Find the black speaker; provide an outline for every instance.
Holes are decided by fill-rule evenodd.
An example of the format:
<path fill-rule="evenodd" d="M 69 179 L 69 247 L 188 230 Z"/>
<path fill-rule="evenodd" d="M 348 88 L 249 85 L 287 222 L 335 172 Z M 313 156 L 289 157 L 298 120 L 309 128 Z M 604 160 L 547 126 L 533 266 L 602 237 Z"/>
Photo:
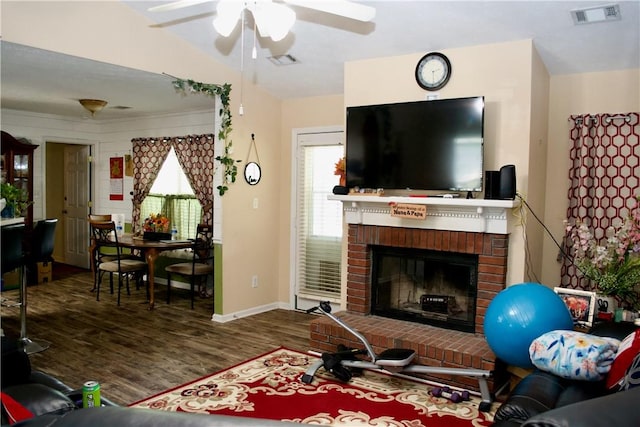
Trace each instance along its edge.
<path fill-rule="evenodd" d="M 516 191 L 516 174 L 515 165 L 506 165 L 500 168 L 500 180 L 499 199 L 507 199 L 511 200 L 515 199 Z"/>
<path fill-rule="evenodd" d="M 485 171 L 485 183 L 484 199 L 500 199 L 500 171 L 491 171 L 487 170 L 489 171 Z"/>
<path fill-rule="evenodd" d="M 349 191 L 348 187 L 344 186 L 342 186 L 336 185 L 338 186 L 334 186 L 332 191 L 334 195 L 346 195 L 350 192 Z"/>

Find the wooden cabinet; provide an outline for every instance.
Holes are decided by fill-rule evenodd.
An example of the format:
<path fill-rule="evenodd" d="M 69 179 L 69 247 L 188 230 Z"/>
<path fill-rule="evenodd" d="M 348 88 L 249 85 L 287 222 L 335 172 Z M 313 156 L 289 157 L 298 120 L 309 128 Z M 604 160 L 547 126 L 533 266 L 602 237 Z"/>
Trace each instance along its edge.
<path fill-rule="evenodd" d="M 33 201 L 33 158 L 34 150 L 39 146 L 18 140 L 6 132 L 1 131 L 1 182 L 6 182 L 11 184 L 26 191 L 26 201 Z M 25 223 L 27 228 L 31 228 L 33 221 L 33 207 L 31 202 L 25 211 L 20 214 L 25 218 Z"/>

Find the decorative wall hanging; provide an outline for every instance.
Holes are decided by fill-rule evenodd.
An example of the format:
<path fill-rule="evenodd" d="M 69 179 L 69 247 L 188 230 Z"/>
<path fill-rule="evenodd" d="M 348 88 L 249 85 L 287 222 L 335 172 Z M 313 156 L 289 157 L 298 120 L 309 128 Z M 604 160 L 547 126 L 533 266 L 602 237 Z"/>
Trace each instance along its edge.
<path fill-rule="evenodd" d="M 235 182 L 238 170 L 236 163 L 241 160 L 235 160 L 230 156 L 232 149 L 232 142 L 230 138 L 230 133 L 232 129 L 231 114 L 229 104 L 230 98 L 231 84 L 225 84 L 221 85 L 213 84 L 207 84 L 190 80 L 179 79 L 174 77 L 176 79 L 172 82 L 175 89 L 184 93 L 202 93 L 212 97 L 219 96 L 221 103 L 220 115 L 222 120 L 220 130 L 217 135 L 218 139 L 224 143 L 224 150 L 222 155 L 215 157 L 215 160 L 219 161 L 224 168 L 223 181 L 221 185 L 217 186 L 218 191 L 221 196 L 229 189 L 228 185 Z"/>
<path fill-rule="evenodd" d="M 133 175 L 134 166 L 132 156 L 131 154 L 127 154 L 124 156 L 125 162 L 125 176 L 127 176 L 132 177 Z"/>
<path fill-rule="evenodd" d="M 109 200 L 124 200 L 123 186 L 124 170 L 124 159 L 121 157 L 113 157 L 109 159 L 110 179 L 110 193 Z"/>
<path fill-rule="evenodd" d="M 255 143 L 255 134 L 251 133 L 251 141 L 250 145 L 245 162 L 244 177 L 246 181 L 250 185 L 256 185 L 260 181 L 261 177 L 261 170 L 257 147 Z M 252 147 L 255 151 L 256 157 L 256 162 L 249 161 L 251 155 Z"/>

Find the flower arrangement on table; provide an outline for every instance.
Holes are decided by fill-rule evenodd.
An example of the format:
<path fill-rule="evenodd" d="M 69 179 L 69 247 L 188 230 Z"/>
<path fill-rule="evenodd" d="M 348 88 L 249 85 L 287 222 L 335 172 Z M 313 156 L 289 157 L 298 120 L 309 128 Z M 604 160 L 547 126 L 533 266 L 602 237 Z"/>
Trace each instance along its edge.
<path fill-rule="evenodd" d="M 169 218 L 159 213 L 157 214 L 152 214 L 144 220 L 143 225 L 143 231 L 148 232 L 158 232 L 165 233 L 169 231 L 169 226 L 170 222 Z"/>
<path fill-rule="evenodd" d="M 601 294 L 618 297 L 635 309 L 638 303 L 640 284 L 640 195 L 635 197 L 636 205 L 622 224 L 616 227 L 609 227 L 604 245 L 600 245 L 586 225 L 579 223 L 574 226 L 568 226 L 567 230 L 573 242 L 572 246 L 575 264 L 583 276 L 594 282 Z"/>
<path fill-rule="evenodd" d="M 334 175 L 336 175 L 340 177 L 340 186 L 345 186 L 346 184 L 346 161 L 345 157 L 343 157 L 337 161 L 335 165 Z"/>

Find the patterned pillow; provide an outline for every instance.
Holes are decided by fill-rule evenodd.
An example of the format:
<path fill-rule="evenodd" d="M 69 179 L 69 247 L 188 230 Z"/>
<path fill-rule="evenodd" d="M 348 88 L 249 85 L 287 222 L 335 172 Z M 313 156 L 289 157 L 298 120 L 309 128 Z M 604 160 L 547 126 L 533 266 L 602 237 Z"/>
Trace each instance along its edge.
<path fill-rule="evenodd" d="M 609 390 L 616 391 L 622 389 L 625 384 L 629 386 L 629 378 L 626 372 L 633 368 L 633 361 L 640 353 L 640 330 L 636 330 L 630 334 L 621 342 L 616 356 L 611 366 L 611 369 L 607 377 L 606 385 Z M 636 370 L 635 385 L 638 385 L 639 378 L 640 374 L 636 365 Z M 633 376 L 633 372 L 629 373 Z"/>
<path fill-rule="evenodd" d="M 598 381 L 604 379 L 610 368 L 616 354 L 620 341 L 614 338 L 600 337 L 575 331 L 556 330 L 544 334 L 533 341 L 529 349 L 530 358 L 534 366 L 541 370 L 552 373 L 564 378 L 591 381 Z"/>

